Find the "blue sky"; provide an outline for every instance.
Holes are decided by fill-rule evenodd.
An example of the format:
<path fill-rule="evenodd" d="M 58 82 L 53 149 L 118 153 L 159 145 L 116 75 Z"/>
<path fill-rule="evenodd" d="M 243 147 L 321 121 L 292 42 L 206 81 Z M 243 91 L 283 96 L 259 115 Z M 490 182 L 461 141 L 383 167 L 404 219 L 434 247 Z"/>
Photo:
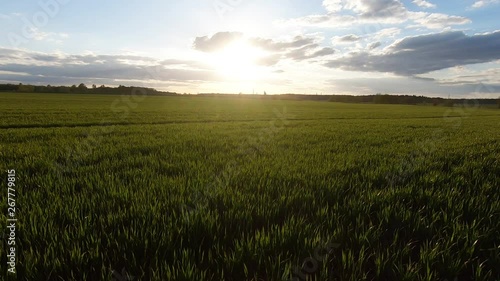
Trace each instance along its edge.
<path fill-rule="evenodd" d="M 211 92 L 247 92 L 330 94 L 371 94 L 378 93 L 465 97 L 498 97 L 500 93 L 500 0 L 460 0 L 456 1 L 418 0 L 226 0 L 114 1 L 41 0 L 37 1 L 4 1 L 0 5 L 0 82 L 63 85 L 80 84 L 131 85 L 153 87 L 163 90 L 192 93 Z"/>

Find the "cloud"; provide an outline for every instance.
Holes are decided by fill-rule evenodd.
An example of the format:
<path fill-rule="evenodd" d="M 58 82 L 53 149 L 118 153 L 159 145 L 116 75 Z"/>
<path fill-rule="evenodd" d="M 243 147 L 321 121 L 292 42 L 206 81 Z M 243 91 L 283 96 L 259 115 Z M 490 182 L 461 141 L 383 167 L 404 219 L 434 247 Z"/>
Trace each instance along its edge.
<path fill-rule="evenodd" d="M 413 3 L 418 6 L 424 8 L 436 8 L 436 5 L 424 0 L 413 0 Z"/>
<path fill-rule="evenodd" d="M 452 70 L 448 70 L 448 73 L 441 73 L 442 78 L 440 78 L 439 83 L 447 85 L 468 85 L 473 84 L 484 83 L 490 85 L 500 85 L 500 69 L 497 67 L 500 65 L 493 63 L 488 64 L 489 68 L 479 70 L 469 69 L 466 67 L 458 67 Z"/>
<path fill-rule="evenodd" d="M 332 42 L 335 44 L 336 43 L 349 43 L 356 42 L 362 39 L 358 36 L 353 34 L 348 34 L 350 35 L 340 36 L 336 36 L 332 38 Z"/>
<path fill-rule="evenodd" d="M 451 16 L 443 14 L 437 13 L 430 13 L 432 14 L 421 12 L 412 12 L 409 17 L 417 23 L 430 29 L 443 29 L 452 25 L 461 25 L 471 23 L 471 20 L 467 18 L 459 16 Z"/>
<path fill-rule="evenodd" d="M 280 21 L 280 23 L 287 25 L 309 26 L 316 27 L 343 27 L 362 24 L 400 24 L 408 21 L 412 21 L 424 27 L 431 29 L 435 29 L 470 23 L 470 19 L 463 17 L 435 13 L 417 12 L 408 10 L 400 0 L 324 0 L 323 5 L 327 13 L 325 14 L 308 15 L 303 17 Z M 422 7 L 430 8 L 435 6 L 427 1 L 421 0 L 414 0 L 414 3 Z"/>
<path fill-rule="evenodd" d="M 331 47 L 321 47 L 319 43 L 323 38 L 316 35 L 299 35 L 290 39 L 280 40 L 258 37 L 246 37 L 243 33 L 237 32 L 219 32 L 211 37 L 207 36 L 197 37 L 193 45 L 195 49 L 206 52 L 212 52 L 223 48 L 235 40 L 239 40 L 249 45 L 262 50 L 265 54 L 256 60 L 256 64 L 264 66 L 273 66 L 284 60 L 302 61 L 309 60 L 314 58 L 327 56 L 336 53 Z"/>
<path fill-rule="evenodd" d="M 371 72 L 385 72 L 392 73 L 403 76 L 412 76 L 426 73 L 437 70 L 444 69 L 456 66 L 489 62 L 500 59 L 500 52 L 498 52 L 498 46 L 500 46 L 500 31 L 486 34 L 468 36 L 460 31 L 452 31 L 404 38 L 387 47 L 384 53 L 380 54 L 372 54 L 368 52 L 363 52 L 353 53 L 344 57 L 329 61 L 325 65 L 331 68 L 338 68 L 343 70 Z"/>
<path fill-rule="evenodd" d="M 144 83 L 150 85 L 157 83 L 165 84 L 186 83 L 194 84 L 208 82 L 218 82 L 225 81 L 212 67 L 201 62 L 177 59 L 168 59 L 162 60 L 146 56 L 128 54 L 116 55 L 98 55 L 91 53 L 76 55 L 60 53 L 47 53 L 5 48 L 0 48 L 0 81 L 17 81 L 25 83 L 64 84 L 82 82 L 89 83 L 115 85 L 124 81 L 130 81 L 130 84 Z M 221 32 L 209 37 L 197 37 L 192 47 L 204 52 L 213 52 L 236 40 L 247 40 L 265 51 L 263 56 L 255 62 L 263 66 L 273 66 L 284 60 L 299 61 L 304 61 L 333 54 L 334 50 L 329 47 L 322 47 L 317 43 L 323 39 L 316 36 L 297 36 L 287 40 L 277 40 L 262 38 L 245 38 L 242 33 L 232 32 Z"/>
<path fill-rule="evenodd" d="M 43 41 L 57 43 L 61 43 L 66 39 L 70 37 L 69 34 L 65 33 L 47 32 L 43 31 L 38 28 L 34 27 L 28 29 L 30 39 L 31 38 L 37 41 Z"/>
<path fill-rule="evenodd" d="M 413 95 L 440 96 L 447 97 L 451 94 L 453 98 L 470 98 L 474 96 L 486 98 L 496 98 L 500 92 L 500 84 L 495 84 L 473 83 L 461 85 L 444 84 L 439 81 L 410 77 L 394 77 L 366 78 L 333 79 L 326 82 L 331 85 L 331 91 L 335 93 L 360 94 L 366 94 L 385 93 L 390 94 Z"/>
<path fill-rule="evenodd" d="M 376 42 L 369 44 L 368 47 L 369 50 L 373 50 L 381 46 L 381 43 L 379 42 Z"/>
<path fill-rule="evenodd" d="M 351 34 L 343 36 L 336 36 L 332 37 L 332 44 L 339 48 L 343 52 L 359 52 L 365 50 L 373 50 L 378 48 L 383 45 L 386 45 L 393 42 L 394 38 L 401 33 L 401 29 L 397 28 L 386 28 L 378 31 L 374 33 L 362 36 L 358 36 L 354 34 Z"/>
<path fill-rule="evenodd" d="M 392 38 L 400 34 L 401 33 L 401 29 L 397 28 L 386 28 L 381 30 L 380 30 L 374 34 L 374 38 L 379 40 L 381 39 Z"/>
<path fill-rule="evenodd" d="M 193 44 L 193 48 L 200 51 L 207 52 L 213 52 L 219 50 L 223 48 L 229 44 L 241 38 L 243 34 L 239 32 L 219 32 L 210 37 L 208 36 L 196 37 Z"/>
<path fill-rule="evenodd" d="M 323 2 L 323 6 L 325 7 L 328 12 L 337 12 L 341 10 L 343 6 L 343 1 L 341 0 L 324 0 Z"/>
<path fill-rule="evenodd" d="M 312 45 L 307 45 L 301 48 L 291 50 L 284 55 L 284 57 L 294 60 L 299 61 L 306 60 L 314 58 L 321 57 L 333 54 L 336 52 L 331 48 L 327 47 L 321 48 L 323 49 L 318 49 L 319 45 L 317 44 L 310 44 Z"/>
<path fill-rule="evenodd" d="M 343 2 L 345 2 L 344 9 L 351 10 L 359 14 L 362 19 L 377 19 L 396 18 L 400 18 L 406 16 L 407 10 L 402 3 L 398 0 L 352 0 Z"/>
<path fill-rule="evenodd" d="M 296 48 L 300 48 L 309 45 L 314 44 L 317 38 L 310 37 L 296 36 L 290 41 L 276 41 L 272 39 L 258 38 L 250 38 L 248 42 L 252 45 L 268 51 L 276 52 L 280 52 L 285 51 L 289 49 Z"/>
<path fill-rule="evenodd" d="M 398 0 L 324 0 L 323 5 L 328 13 L 324 15 L 311 15 L 282 22 L 288 24 L 310 26 L 331 27 L 348 26 L 353 24 L 370 23 L 401 23 L 406 21 L 406 17 L 407 11 L 403 4 Z"/>
<path fill-rule="evenodd" d="M 199 63 L 190 61 L 174 60 L 159 60 L 149 57 L 129 55 L 75 55 L 40 53 L 13 49 L 0 48 L 0 58 L 2 58 L 0 65 L 0 71 L 9 72 L 9 76 L 0 73 L 0 80 L 11 80 L 14 76 L 27 82 L 58 83 L 66 84 L 70 81 L 95 81 L 96 84 L 105 81 L 107 85 L 117 81 L 131 80 L 144 82 L 149 80 L 153 81 L 172 82 L 215 81 L 216 77 L 208 68 L 201 68 Z M 24 76 L 15 75 L 16 73 Z"/>
<path fill-rule="evenodd" d="M 325 56 L 334 54 L 335 52 L 336 51 L 331 48 L 327 47 L 325 47 L 317 51 L 313 53 L 308 57 L 312 58 Z"/>
<path fill-rule="evenodd" d="M 321 48 L 317 41 L 324 39 L 317 36 L 308 36 L 298 35 L 289 40 L 278 40 L 258 37 L 246 38 L 242 32 L 219 32 L 211 36 L 196 37 L 193 44 L 194 49 L 205 52 L 213 52 L 222 49 L 229 44 L 237 40 L 243 41 L 254 47 L 261 49 L 269 54 L 258 59 L 256 64 L 266 66 L 272 66 L 277 64 L 284 59 L 288 59 L 300 61 L 333 54 L 334 50 L 328 47 Z"/>
<path fill-rule="evenodd" d="M 272 54 L 274 55 L 270 55 L 263 57 L 262 57 L 256 60 L 255 62 L 257 65 L 268 66 L 273 66 L 280 62 L 282 58 L 282 55 L 278 54 Z"/>
<path fill-rule="evenodd" d="M 323 38 L 320 38 L 316 36 L 311 36 L 307 37 L 303 36 L 295 36 L 292 40 L 284 41 L 277 41 L 272 39 L 260 38 L 250 38 L 249 43 L 256 47 L 257 47 L 274 54 L 264 59 L 265 65 L 273 65 L 284 59 L 290 59 L 296 61 L 301 61 L 331 55 L 336 52 L 331 47 L 321 47 L 319 43 Z"/>
<path fill-rule="evenodd" d="M 484 7 L 488 5 L 500 3 L 500 0 L 478 0 L 480 1 L 475 1 L 475 3 L 470 7 L 473 8 L 480 8 Z"/>

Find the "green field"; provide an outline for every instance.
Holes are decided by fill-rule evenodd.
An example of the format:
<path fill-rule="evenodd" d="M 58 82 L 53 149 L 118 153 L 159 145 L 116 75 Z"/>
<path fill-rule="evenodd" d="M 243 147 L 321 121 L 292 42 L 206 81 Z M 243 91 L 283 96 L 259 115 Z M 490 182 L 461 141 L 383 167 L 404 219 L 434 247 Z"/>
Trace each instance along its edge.
<path fill-rule="evenodd" d="M 2 93 L 0 98 L 0 165 L 2 180 L 0 220 L 3 232 L 0 271 L 7 272 L 7 170 L 16 169 L 17 263 L 17 280 L 302 280 L 500 280 L 500 110 L 476 108 L 473 103 L 453 108 L 426 106 L 380 105 L 240 98 L 197 97 L 193 96 L 139 98 L 114 96 Z"/>

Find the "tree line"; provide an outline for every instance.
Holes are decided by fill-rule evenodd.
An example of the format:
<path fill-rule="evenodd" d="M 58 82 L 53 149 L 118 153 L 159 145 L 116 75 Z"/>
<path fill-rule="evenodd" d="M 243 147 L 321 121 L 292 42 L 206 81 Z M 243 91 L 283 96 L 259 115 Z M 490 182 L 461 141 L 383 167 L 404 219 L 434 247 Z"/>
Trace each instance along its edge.
<path fill-rule="evenodd" d="M 44 86 L 40 85 L 26 85 L 21 83 L 19 84 L 0 84 L 0 92 L 8 92 L 31 93 L 65 93 L 88 94 L 95 94 L 128 95 L 136 93 L 151 95 L 176 95 L 176 93 L 159 91 L 153 88 L 139 87 L 130 87 L 121 85 L 117 87 L 111 87 L 103 85 L 99 86 L 95 85 L 95 84 L 89 87 L 83 83 L 78 85 L 66 86 L 54 86 L 48 85 Z"/>
<path fill-rule="evenodd" d="M 496 106 L 500 109 L 500 98 L 496 99 L 476 99 L 472 100 L 466 99 L 449 99 L 437 97 L 431 97 L 412 95 L 396 95 L 382 94 L 357 96 L 351 95 L 322 95 L 290 94 L 268 95 L 265 91 L 263 95 L 247 94 L 240 93 L 239 95 L 230 94 L 208 93 L 199 94 L 196 96 L 215 97 L 229 97 L 252 98 L 281 100 L 316 101 L 324 101 L 350 103 L 398 104 L 417 105 L 451 106 L 469 104 L 467 105 Z M 0 92 L 40 93 L 56 93 L 97 94 L 126 95 L 137 94 L 140 90 L 140 94 L 151 95 L 166 95 L 171 96 L 180 94 L 173 92 L 166 92 L 144 87 L 131 87 L 121 85 L 117 87 L 109 87 L 104 85 L 87 87 L 84 83 L 78 85 L 66 86 L 55 86 L 25 85 L 21 83 L 19 84 L 0 84 Z"/>
<path fill-rule="evenodd" d="M 261 99 L 282 100 L 311 101 L 324 101 L 329 102 L 352 103 L 383 104 L 425 105 L 440 106 L 460 106 L 464 105 L 473 106 L 477 105 L 491 107 L 498 106 L 500 109 L 500 99 L 451 99 L 436 97 L 431 97 L 412 95 L 396 95 L 382 94 L 355 96 L 353 95 L 318 95 L 296 94 L 267 95 L 245 94 L 236 95 L 232 94 L 204 93 L 197 96 L 214 97 L 233 97 Z"/>
<path fill-rule="evenodd" d="M 498 106 L 500 109 L 500 99 L 463 99 L 456 99 L 436 97 L 431 97 L 411 95 L 399 95 L 379 94 L 374 95 L 356 96 L 343 95 L 330 97 L 330 101 L 335 102 L 360 103 L 390 104 L 422 105 L 445 106 L 454 106 L 467 105 L 472 106 L 476 105 L 489 106 Z"/>

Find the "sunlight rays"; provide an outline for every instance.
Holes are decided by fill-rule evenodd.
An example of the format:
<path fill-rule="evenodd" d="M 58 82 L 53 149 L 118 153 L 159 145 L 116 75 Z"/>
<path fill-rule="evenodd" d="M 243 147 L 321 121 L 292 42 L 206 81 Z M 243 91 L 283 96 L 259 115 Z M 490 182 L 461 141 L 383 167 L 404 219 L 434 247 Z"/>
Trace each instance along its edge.
<path fill-rule="evenodd" d="M 243 80 L 258 80 L 262 77 L 264 69 L 258 65 L 257 61 L 265 55 L 265 52 L 248 44 L 245 40 L 237 40 L 219 51 L 211 54 L 208 62 L 214 67 L 218 74 L 228 79 Z"/>

